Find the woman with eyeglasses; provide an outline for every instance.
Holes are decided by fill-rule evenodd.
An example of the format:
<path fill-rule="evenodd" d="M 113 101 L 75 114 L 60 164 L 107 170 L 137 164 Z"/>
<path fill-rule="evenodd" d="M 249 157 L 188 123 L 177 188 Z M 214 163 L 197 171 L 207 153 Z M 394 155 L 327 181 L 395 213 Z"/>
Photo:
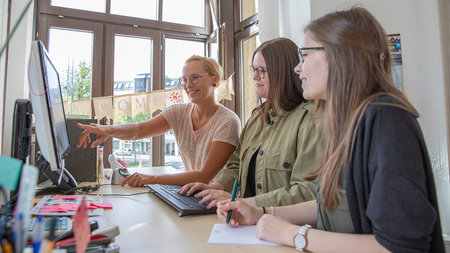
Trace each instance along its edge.
<path fill-rule="evenodd" d="M 299 49 L 302 60 L 295 70 L 302 81 L 303 95 L 308 99 L 316 100 L 318 109 L 323 114 L 324 153 L 315 169 L 308 178 L 317 180 L 317 200 L 276 208 L 272 214 L 264 214 L 264 210 L 256 208 L 240 200 L 233 202 L 225 201 L 218 203 L 217 214 L 224 223 L 228 212 L 232 209 L 231 226 L 257 224 L 257 237 L 284 245 L 295 247 L 299 251 L 322 252 L 445 252 L 443 242 L 432 170 L 425 143 L 417 120 L 418 114 L 405 95 L 394 86 L 391 73 L 391 61 L 386 34 L 376 19 L 366 9 L 355 7 L 349 10 L 332 13 L 311 22 L 305 29 L 304 47 Z"/>
<path fill-rule="evenodd" d="M 273 206 L 286 205 L 315 199 L 314 183 L 303 178 L 311 172 L 322 152 L 321 137 L 322 133 L 317 119 L 313 115 L 313 103 L 306 101 L 302 94 L 301 82 L 293 70 L 299 60 L 296 44 L 287 38 L 279 38 L 262 43 L 253 54 L 253 63 L 250 68 L 256 87 L 256 93 L 258 97 L 265 100 L 259 107 L 255 108 L 242 131 L 239 144 L 236 150 L 230 158 L 225 169 L 210 183 L 193 183 L 185 185 L 179 192 L 190 196 L 193 192 L 202 191 L 194 196 L 202 198 L 201 203 L 209 202 L 208 207 L 214 207 L 219 200 L 229 199 L 235 180 L 238 179 L 240 184 L 240 197 L 252 205 L 267 208 L 269 213 Z"/>
<path fill-rule="evenodd" d="M 179 79 L 190 99 L 191 103 L 174 105 L 165 109 L 157 116 L 147 121 L 135 124 L 113 125 L 101 125 L 93 124 L 87 125 L 77 124 L 84 130 L 78 141 L 78 147 L 85 147 L 91 142 L 89 134 L 96 134 L 98 139 L 90 144 L 91 148 L 95 147 L 111 137 L 128 140 L 133 140 L 160 135 L 170 130 L 174 131 L 175 137 L 186 172 L 177 174 L 163 175 L 150 175 L 135 173 L 125 179 L 122 185 L 139 186 L 146 184 L 161 184 L 182 185 L 192 182 L 199 182 L 209 183 L 225 165 L 229 157 L 238 144 L 240 129 L 240 120 L 235 113 L 215 101 L 214 92 L 222 78 L 222 70 L 215 60 L 199 56 L 193 56 L 186 60 L 183 70 L 183 76 Z"/>

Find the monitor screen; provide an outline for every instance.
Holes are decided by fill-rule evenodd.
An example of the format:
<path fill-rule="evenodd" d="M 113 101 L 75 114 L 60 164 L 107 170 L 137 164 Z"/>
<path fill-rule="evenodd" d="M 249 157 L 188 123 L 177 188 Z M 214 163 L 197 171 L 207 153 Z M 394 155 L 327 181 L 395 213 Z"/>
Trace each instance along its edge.
<path fill-rule="evenodd" d="M 47 79 L 47 96 L 49 112 L 51 120 L 53 136 L 55 136 L 56 146 L 56 151 L 59 159 L 65 158 L 64 157 L 69 148 L 69 141 L 67 128 L 66 123 L 63 103 L 58 73 L 45 52 L 44 55 L 44 72 Z"/>
<path fill-rule="evenodd" d="M 28 75 L 29 79 L 30 94 L 30 98 L 35 121 L 36 138 L 39 145 L 43 160 L 41 159 L 37 165 L 43 174 L 52 181 L 52 183 L 63 189 L 70 189 L 77 186 L 76 182 L 67 170 L 65 170 L 63 160 L 69 150 L 70 145 L 63 104 L 60 82 L 58 73 L 51 61 L 41 41 L 33 41 L 30 54 Z"/>

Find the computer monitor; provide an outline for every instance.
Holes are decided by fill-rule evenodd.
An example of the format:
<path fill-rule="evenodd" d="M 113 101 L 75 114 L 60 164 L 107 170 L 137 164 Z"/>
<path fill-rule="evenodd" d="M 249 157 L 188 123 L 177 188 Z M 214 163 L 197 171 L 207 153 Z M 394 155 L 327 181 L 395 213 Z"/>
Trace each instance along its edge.
<path fill-rule="evenodd" d="M 28 75 L 30 91 L 30 96 L 35 122 L 35 129 L 37 141 L 39 145 L 41 154 L 45 160 L 38 165 L 40 170 L 56 185 L 63 190 L 67 190 L 77 186 L 76 181 L 64 167 L 64 158 L 69 151 L 69 139 L 65 116 L 60 84 L 59 75 L 55 67 L 52 63 L 46 50 L 41 41 L 33 41 L 30 54 Z"/>

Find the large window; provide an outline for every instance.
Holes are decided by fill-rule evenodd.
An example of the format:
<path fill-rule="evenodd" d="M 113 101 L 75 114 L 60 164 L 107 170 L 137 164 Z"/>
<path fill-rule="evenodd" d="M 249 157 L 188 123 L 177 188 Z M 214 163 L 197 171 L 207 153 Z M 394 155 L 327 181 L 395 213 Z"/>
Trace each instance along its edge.
<path fill-rule="evenodd" d="M 240 0 L 240 21 L 242 21 L 252 16 L 257 13 L 258 13 L 258 0 Z"/>
<path fill-rule="evenodd" d="M 80 110 L 71 102 L 83 99 L 90 99 L 91 95 L 92 75 L 93 41 L 93 33 L 89 31 L 84 31 L 68 29 L 51 28 L 49 32 L 49 54 L 59 73 L 62 88 L 63 100 L 66 106 L 65 110 L 69 117 L 84 117 L 88 118 L 91 114 L 83 115 L 82 111 L 90 111 L 90 107 L 88 110 Z"/>
<path fill-rule="evenodd" d="M 250 37 L 246 37 L 241 41 L 240 46 L 240 73 L 240 78 L 242 105 L 241 118 L 244 124 L 248 120 L 253 110 L 257 105 L 258 99 L 256 95 L 256 88 L 255 83 L 251 74 L 248 67 L 252 64 L 252 60 L 253 54 L 255 50 L 260 43 L 259 36 L 254 36 Z"/>
<path fill-rule="evenodd" d="M 114 95 L 123 95 L 144 92 L 152 90 L 152 68 L 153 42 L 151 38 L 133 37 L 119 34 L 114 36 Z M 113 139 L 113 149 L 114 153 L 131 166 L 149 166 L 151 161 L 151 138 L 145 138 L 134 141 L 130 141 Z M 145 113 L 134 114 L 128 103 L 115 108 L 114 124 L 122 124 L 142 122 L 151 118 L 150 113 L 144 114 Z M 144 103 L 139 106 L 149 106 Z"/>
<path fill-rule="evenodd" d="M 94 112 L 89 103 L 78 103 L 84 99 L 88 101 L 92 98 L 107 96 L 116 96 L 179 87 L 176 80 L 180 76 L 185 59 L 194 54 L 203 55 L 210 50 L 204 50 L 212 32 L 209 0 L 77 0 L 41 0 L 34 2 L 37 8 L 36 39 L 40 39 L 49 50 L 50 55 L 56 64 L 60 74 L 66 110 L 69 117 L 95 117 Z M 115 153 L 132 165 L 157 166 L 167 164 L 178 168 L 181 161 L 177 156 L 177 147 L 172 138 L 173 132 L 165 136 L 144 139 L 138 141 L 110 140 L 105 143 L 105 154 Z M 118 124 L 143 121 L 155 116 L 159 112 L 133 115 L 133 110 L 128 111 L 125 105 L 115 109 L 114 122 L 107 123 Z M 81 106 L 89 106 L 89 109 L 80 110 Z"/>
<path fill-rule="evenodd" d="M 258 105 L 258 99 L 256 95 L 256 90 L 255 83 L 249 71 L 249 66 L 252 65 L 252 57 L 255 50 L 260 44 L 258 33 L 258 0 L 235 0 L 235 6 L 237 7 L 235 11 L 235 24 L 234 28 L 235 34 L 235 44 L 237 47 L 235 52 L 237 73 L 236 89 L 237 105 L 237 112 L 240 116 L 242 124 L 245 124 L 254 108 Z"/>
<path fill-rule="evenodd" d="M 157 20 L 158 14 L 158 0 L 126 0 L 128 1 L 120 0 L 111 0 L 111 14 L 114 14 L 126 16 L 140 18 Z"/>
<path fill-rule="evenodd" d="M 75 1 L 71 0 L 51 0 L 51 5 L 53 6 L 70 8 L 75 9 L 91 11 L 98 12 L 105 12 L 106 6 L 106 0 L 79 0 Z"/>
<path fill-rule="evenodd" d="M 205 4 L 203 0 L 163 0 L 163 13 L 162 20 L 164 21 L 195 26 L 200 26 L 198 27 L 204 26 L 204 19 L 205 7 L 204 9 Z"/>

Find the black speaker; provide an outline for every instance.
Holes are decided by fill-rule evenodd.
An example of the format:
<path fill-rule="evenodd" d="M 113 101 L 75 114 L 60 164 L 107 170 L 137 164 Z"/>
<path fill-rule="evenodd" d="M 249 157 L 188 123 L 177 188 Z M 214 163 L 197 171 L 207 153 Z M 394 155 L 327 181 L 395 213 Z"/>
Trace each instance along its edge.
<path fill-rule="evenodd" d="M 65 168 L 70 172 L 77 182 L 93 182 L 97 181 L 96 172 L 96 162 L 97 148 L 90 149 L 88 145 L 87 149 L 82 147 L 77 148 L 78 139 L 83 130 L 77 127 L 76 125 L 77 123 L 86 124 L 95 123 L 99 122 L 95 119 L 67 118 L 66 122 L 69 134 L 70 150 L 68 154 L 65 159 Z M 97 138 L 91 134 L 91 140 L 93 141 Z"/>

